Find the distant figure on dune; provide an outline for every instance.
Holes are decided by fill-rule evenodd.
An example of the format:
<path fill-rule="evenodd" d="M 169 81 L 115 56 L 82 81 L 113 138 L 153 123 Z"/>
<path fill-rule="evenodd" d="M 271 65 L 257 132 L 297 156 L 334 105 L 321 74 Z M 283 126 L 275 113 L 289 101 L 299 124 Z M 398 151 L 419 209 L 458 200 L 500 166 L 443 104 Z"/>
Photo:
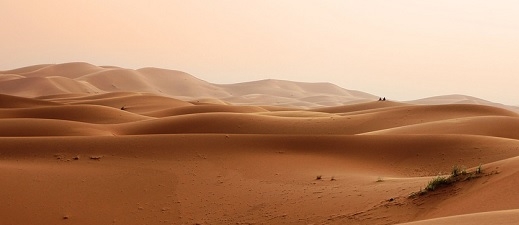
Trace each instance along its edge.
<path fill-rule="evenodd" d="M 385 96 L 382 101 L 386 101 L 386 100 Z"/>
<path fill-rule="evenodd" d="M 382 101 L 382 98 L 380 96 L 378 101 Z"/>

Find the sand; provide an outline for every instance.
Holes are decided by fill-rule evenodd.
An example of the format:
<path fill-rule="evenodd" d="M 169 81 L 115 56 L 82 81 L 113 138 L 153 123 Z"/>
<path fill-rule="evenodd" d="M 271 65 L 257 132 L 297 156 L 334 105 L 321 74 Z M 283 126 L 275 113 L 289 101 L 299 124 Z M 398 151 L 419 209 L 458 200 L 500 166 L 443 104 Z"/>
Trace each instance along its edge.
<path fill-rule="evenodd" d="M 99 67 L 84 63 L 70 63 L 54 65 L 39 65 L 0 72 L 0 163 L 0 224 L 286 224 L 515 224 L 519 222 L 519 203 L 516 192 L 519 181 L 519 114 L 508 108 L 482 101 L 438 103 L 443 97 L 404 103 L 391 101 L 381 101 L 369 94 L 342 89 L 328 83 L 314 84 L 273 80 L 223 85 L 212 84 L 182 72 L 150 68 L 135 70 L 107 66 Z M 473 176 L 422 194 L 416 194 L 439 174 L 449 175 L 454 165 L 461 166 Z M 481 168 L 483 173 L 475 174 L 476 168 Z"/>

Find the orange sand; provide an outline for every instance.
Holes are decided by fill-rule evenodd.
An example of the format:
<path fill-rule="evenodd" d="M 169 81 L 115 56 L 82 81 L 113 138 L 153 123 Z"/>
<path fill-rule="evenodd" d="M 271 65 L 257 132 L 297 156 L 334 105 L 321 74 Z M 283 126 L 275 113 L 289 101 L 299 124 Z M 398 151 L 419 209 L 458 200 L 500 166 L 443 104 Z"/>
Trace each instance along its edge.
<path fill-rule="evenodd" d="M 212 84 L 182 72 L 150 68 L 135 70 L 112 67 L 99 67 L 84 63 L 70 63 L 55 65 L 41 65 L 0 72 L 0 200 L 0 225 L 43 224 L 397 224 L 422 225 L 445 224 L 515 224 L 519 222 L 519 203 L 516 192 L 519 181 L 519 115 L 511 108 L 485 102 L 441 102 L 445 97 L 402 103 L 390 101 L 380 102 L 373 95 L 343 89 L 331 84 L 314 84 L 272 80 L 224 85 Z M 439 173 L 448 174 L 454 165 L 464 166 L 470 173 L 480 164 L 484 171 L 480 177 L 455 183 L 420 196 L 410 197 Z"/>

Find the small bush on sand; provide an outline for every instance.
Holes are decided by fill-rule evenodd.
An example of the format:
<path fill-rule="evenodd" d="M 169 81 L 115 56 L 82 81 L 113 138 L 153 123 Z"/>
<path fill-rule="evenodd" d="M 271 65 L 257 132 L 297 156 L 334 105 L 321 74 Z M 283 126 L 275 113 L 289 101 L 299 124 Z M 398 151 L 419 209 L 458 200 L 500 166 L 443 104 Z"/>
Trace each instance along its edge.
<path fill-rule="evenodd" d="M 451 172 L 451 176 L 455 177 L 461 175 L 463 172 L 464 171 L 461 166 L 455 165 L 452 168 Z"/>
<path fill-rule="evenodd" d="M 316 175 L 316 180 L 321 180 L 322 179 L 322 175 L 318 175 L 317 177 Z"/>
<path fill-rule="evenodd" d="M 425 194 L 430 191 L 433 191 L 438 188 L 442 186 L 450 185 L 457 182 L 469 180 L 475 178 L 481 177 L 482 169 L 480 164 L 475 170 L 474 172 L 468 172 L 462 167 L 455 165 L 452 169 L 450 175 L 446 176 L 441 176 L 439 175 L 428 182 L 427 186 L 423 189 L 420 189 L 420 191 L 411 193 L 410 197 L 412 197 Z"/>
<path fill-rule="evenodd" d="M 448 177 L 438 176 L 437 177 L 432 179 L 425 188 L 425 191 L 432 191 L 436 189 L 438 187 L 442 185 L 445 185 L 451 183 L 451 181 Z"/>

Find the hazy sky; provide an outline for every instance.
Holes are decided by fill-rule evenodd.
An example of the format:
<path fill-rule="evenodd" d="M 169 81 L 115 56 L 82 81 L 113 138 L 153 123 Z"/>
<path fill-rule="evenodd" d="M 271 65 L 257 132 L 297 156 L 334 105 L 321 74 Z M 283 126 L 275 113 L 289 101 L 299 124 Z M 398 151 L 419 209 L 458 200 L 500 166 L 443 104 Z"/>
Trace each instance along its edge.
<path fill-rule="evenodd" d="M 35 64 L 83 61 L 98 65 L 112 65 L 136 69 L 149 66 L 181 70 L 213 83 L 231 83 L 269 78 L 315 82 L 331 82 L 348 89 L 355 89 L 398 100 L 407 100 L 447 94 L 465 94 L 508 104 L 519 105 L 519 1 L 513 0 L 422 0 L 360 0 L 354 1 L 340 0 L 130 0 L 0 0 L 0 71 Z"/>

